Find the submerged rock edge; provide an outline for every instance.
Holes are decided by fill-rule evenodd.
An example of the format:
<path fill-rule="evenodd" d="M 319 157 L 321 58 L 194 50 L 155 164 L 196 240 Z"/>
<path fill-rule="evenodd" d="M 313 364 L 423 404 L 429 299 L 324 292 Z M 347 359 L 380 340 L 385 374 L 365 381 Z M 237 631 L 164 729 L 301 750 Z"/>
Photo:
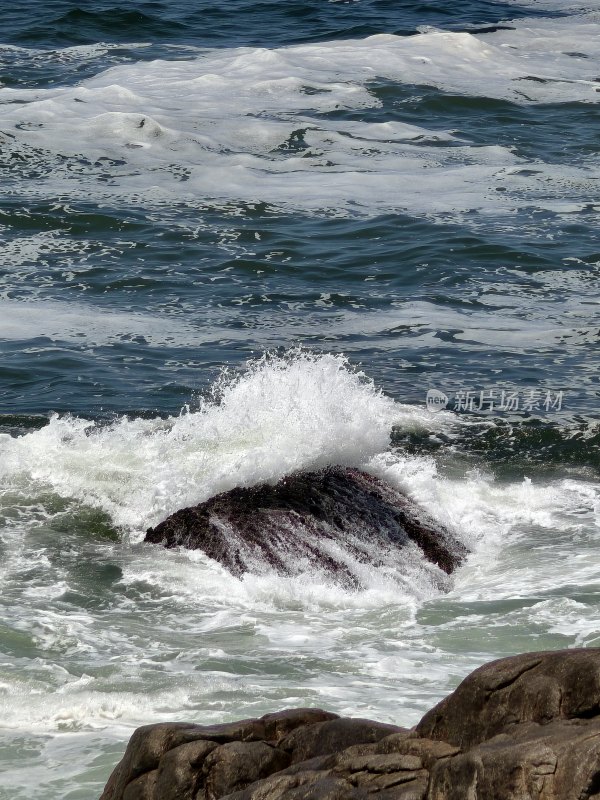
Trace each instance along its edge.
<path fill-rule="evenodd" d="M 258 718 L 211 726 L 188 723 L 162 723 L 138 728 L 131 738 L 124 756 L 111 775 L 100 800 L 326 800 L 483 800 L 597 800 L 600 796 L 600 647 L 523 654 L 488 663 L 468 675 L 455 691 L 430 710 L 413 730 L 369 720 L 342 717 L 316 708 L 290 709 Z"/>

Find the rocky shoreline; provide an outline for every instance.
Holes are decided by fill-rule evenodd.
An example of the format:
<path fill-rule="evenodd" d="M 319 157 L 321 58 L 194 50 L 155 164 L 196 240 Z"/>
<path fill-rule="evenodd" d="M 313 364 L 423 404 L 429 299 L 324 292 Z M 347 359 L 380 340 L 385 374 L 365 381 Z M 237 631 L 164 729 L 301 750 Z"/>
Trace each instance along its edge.
<path fill-rule="evenodd" d="M 290 709 L 255 719 L 209 726 L 186 723 L 162 723 L 143 727 L 134 732 L 123 758 L 109 779 L 100 800 L 361 800 L 512 800 L 600 800 L 600 648 L 522 654 L 492 662 L 474 671 L 412 729 L 362 719 L 346 718 L 318 709 Z"/>

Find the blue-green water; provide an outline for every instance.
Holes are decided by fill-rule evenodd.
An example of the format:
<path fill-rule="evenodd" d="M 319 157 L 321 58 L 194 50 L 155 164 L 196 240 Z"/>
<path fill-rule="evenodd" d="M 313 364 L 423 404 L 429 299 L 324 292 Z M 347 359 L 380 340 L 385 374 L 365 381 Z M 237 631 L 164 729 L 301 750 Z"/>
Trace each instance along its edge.
<path fill-rule="evenodd" d="M 304 703 L 411 724 L 474 666 L 495 656 L 534 648 L 598 644 L 598 494 L 599 188 L 600 10 L 597 3 L 386 2 L 382 1 L 258 3 L 50 3 L 19 8 L 0 2 L 0 595 L 1 799 L 97 797 L 134 726 L 158 719 L 222 720 Z M 330 463 L 359 464 L 402 487 L 463 536 L 474 554 L 444 595 L 436 591 L 425 568 L 419 580 L 373 573 L 359 594 L 326 583 L 315 569 L 299 581 L 254 574 L 237 581 L 197 554 L 163 553 L 141 543 L 145 528 L 175 509 L 223 490 Z M 429 388 L 449 395 L 448 411 L 435 413 L 424 405 Z"/>

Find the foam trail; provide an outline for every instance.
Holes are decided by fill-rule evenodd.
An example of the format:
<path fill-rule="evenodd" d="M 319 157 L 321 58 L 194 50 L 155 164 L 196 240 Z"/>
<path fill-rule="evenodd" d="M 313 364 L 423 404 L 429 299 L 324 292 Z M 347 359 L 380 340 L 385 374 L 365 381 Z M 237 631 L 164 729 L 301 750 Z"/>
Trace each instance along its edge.
<path fill-rule="evenodd" d="M 451 130 L 429 129 L 397 120 L 396 111 L 374 121 L 367 114 L 384 106 L 376 91 L 378 83 L 435 87 L 451 94 L 492 97 L 519 104 L 576 102 L 597 103 L 600 25 L 592 13 L 567 18 L 520 20 L 494 32 L 478 34 L 427 29 L 411 37 L 382 34 L 359 40 L 335 41 L 273 49 L 241 48 L 199 51 L 191 60 L 142 62 L 114 67 L 76 86 L 29 90 L 0 88 L 0 102 L 3 106 L 2 146 L 14 156 L 8 181 L 19 183 L 19 192 L 32 198 L 50 195 L 151 205 L 266 202 L 294 210 L 335 213 L 402 211 L 463 217 L 469 211 L 506 215 L 533 204 L 553 212 L 590 202 L 599 173 L 594 162 L 569 167 L 567 175 L 560 164 L 536 162 L 533 170 L 521 170 L 528 161 L 505 145 L 473 143 Z M 338 119 L 343 111 L 358 112 L 363 119 Z M 34 168 L 40 172 L 35 182 L 26 179 Z"/>

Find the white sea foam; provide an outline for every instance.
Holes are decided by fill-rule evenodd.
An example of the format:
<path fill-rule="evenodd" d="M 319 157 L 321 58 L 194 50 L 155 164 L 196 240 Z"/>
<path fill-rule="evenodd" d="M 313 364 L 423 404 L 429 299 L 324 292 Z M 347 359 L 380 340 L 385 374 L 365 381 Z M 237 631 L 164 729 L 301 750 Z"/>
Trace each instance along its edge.
<path fill-rule="evenodd" d="M 0 475 L 6 491 L 51 491 L 107 512 L 114 524 L 130 531 L 135 541 L 143 530 L 179 508 L 200 502 L 231 487 L 273 482 L 294 471 L 317 469 L 333 464 L 362 467 L 405 490 L 452 530 L 457 531 L 475 552 L 483 540 L 488 551 L 495 548 L 513 527 L 564 528 L 560 513 L 571 514 L 583 506 L 590 506 L 590 524 L 596 524 L 599 498 L 590 486 L 569 480 L 547 488 L 527 481 L 506 487 L 477 472 L 455 479 L 439 475 L 433 459 L 406 455 L 388 448 L 391 429 L 451 432 L 470 423 L 446 412 L 435 414 L 419 408 L 401 405 L 382 394 L 364 374 L 351 370 L 343 357 L 297 350 L 281 357 L 267 356 L 250 363 L 245 374 L 224 374 L 213 388 L 212 399 L 203 399 L 198 408 L 167 419 L 121 419 L 103 427 L 81 418 L 54 416 L 46 427 L 17 438 L 5 436 L 0 441 Z M 364 583 L 387 593 L 382 575 Z M 280 583 L 283 594 L 296 591 L 284 580 Z M 259 594 L 264 591 L 259 578 L 254 587 Z"/>
<path fill-rule="evenodd" d="M 91 346 L 138 339 L 152 346 L 164 346 L 185 343 L 192 345 L 205 341 L 205 337 L 182 321 L 165 316 L 128 312 L 111 311 L 86 307 L 81 305 L 49 301 L 39 302 L 0 300 L 0 340 L 32 340 L 44 338 L 57 342 L 63 342 Z"/>
<path fill-rule="evenodd" d="M 387 447 L 392 423 L 398 418 L 412 416 L 376 390 L 365 377 L 348 369 L 342 357 L 298 353 L 296 357 L 258 361 L 242 379 L 223 379 L 218 389 L 221 395 L 218 404 L 206 403 L 199 409 L 165 420 L 122 420 L 102 429 L 83 419 L 54 417 L 47 427 L 18 439 L 4 439 L 0 470 L 5 476 L 18 474 L 54 488 L 59 493 L 98 506 L 110 514 L 116 524 L 140 529 L 178 508 L 198 502 L 233 486 L 276 480 L 293 470 L 318 468 L 331 464 L 358 465 Z"/>
<path fill-rule="evenodd" d="M 144 203 L 265 202 L 301 210 L 358 211 L 406 210 L 410 213 L 460 215 L 470 211 L 511 214 L 517 208 L 532 205 L 560 212 L 593 200 L 599 170 L 592 163 L 569 168 L 568 176 L 559 165 L 538 163 L 531 174 L 519 170 L 527 162 L 505 146 L 475 144 L 448 130 L 420 128 L 395 117 L 378 122 L 339 119 L 340 113 L 379 108 L 381 103 L 373 89 L 378 81 L 436 87 L 447 92 L 500 98 L 519 103 L 599 101 L 600 25 L 591 14 L 565 18 L 518 20 L 509 29 L 485 34 L 460 33 L 428 29 L 415 36 L 376 35 L 362 40 L 328 42 L 275 49 L 253 48 L 202 50 L 191 60 L 144 62 L 116 66 L 76 86 L 38 90 L 2 89 L 4 146 L 41 172 L 37 183 L 19 181 L 19 192 L 35 196 L 53 195 Z"/>
<path fill-rule="evenodd" d="M 565 13 L 568 12 L 596 12 L 600 11 L 600 5 L 598 0 L 504 0 L 507 5 L 519 6 L 525 8 L 531 8 L 537 11 L 556 11 Z"/>
<path fill-rule="evenodd" d="M 489 474 L 456 466 L 445 472 L 432 457 L 414 456 L 388 448 L 390 426 L 451 433 L 460 422 L 450 413 L 434 414 L 394 403 L 338 357 L 300 352 L 252 363 L 245 375 L 223 379 L 200 408 L 166 420 L 121 420 L 105 428 L 74 417 L 54 418 L 43 430 L 0 440 L 0 509 L 6 524 L 0 535 L 4 552 L 0 570 L 5 621 L 20 657 L 9 655 L 0 685 L 4 706 L 4 726 L 37 737 L 80 731 L 104 736 L 104 746 L 141 724 L 164 719 L 219 721 L 296 705 L 321 705 L 342 713 L 375 717 L 409 725 L 472 669 L 488 659 L 520 650 L 599 642 L 598 614 L 585 598 L 600 581 L 600 493 L 597 485 L 580 479 L 495 481 Z M 359 593 L 335 586 L 314 569 L 294 578 L 254 573 L 236 579 L 201 553 L 165 550 L 135 543 L 145 525 L 188 503 L 197 502 L 224 488 L 275 479 L 294 469 L 309 469 L 333 463 L 360 465 L 402 489 L 462 537 L 473 552 L 445 596 L 423 574 L 413 573 L 411 585 L 373 569 Z M 132 533 L 133 545 L 96 538 L 88 524 L 78 524 L 76 513 L 82 503 L 101 509 Z"/>

